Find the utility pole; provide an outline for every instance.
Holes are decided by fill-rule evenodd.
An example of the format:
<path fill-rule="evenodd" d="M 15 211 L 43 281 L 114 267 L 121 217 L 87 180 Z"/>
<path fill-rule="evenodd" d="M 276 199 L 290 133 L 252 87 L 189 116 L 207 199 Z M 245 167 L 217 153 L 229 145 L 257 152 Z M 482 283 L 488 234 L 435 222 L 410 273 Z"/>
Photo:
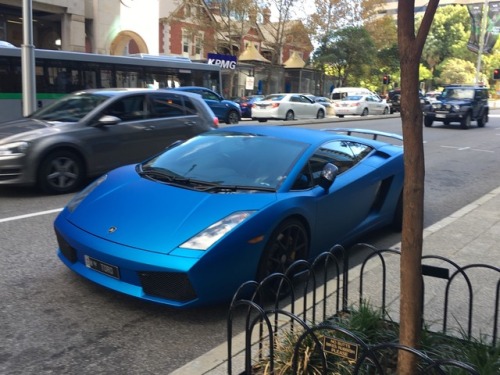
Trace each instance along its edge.
<path fill-rule="evenodd" d="M 36 91 L 35 68 L 35 61 L 33 40 L 32 13 L 32 0 L 23 0 L 23 43 L 21 47 L 22 82 L 23 112 L 23 116 L 27 116 L 34 112 L 36 108 Z"/>
<path fill-rule="evenodd" d="M 488 0 L 484 0 L 482 12 L 481 23 L 480 35 L 478 55 L 476 70 L 475 84 L 479 84 L 480 80 L 481 65 L 482 61 L 482 56 L 484 48 L 484 42 L 486 31 L 487 22 L 488 14 Z"/>

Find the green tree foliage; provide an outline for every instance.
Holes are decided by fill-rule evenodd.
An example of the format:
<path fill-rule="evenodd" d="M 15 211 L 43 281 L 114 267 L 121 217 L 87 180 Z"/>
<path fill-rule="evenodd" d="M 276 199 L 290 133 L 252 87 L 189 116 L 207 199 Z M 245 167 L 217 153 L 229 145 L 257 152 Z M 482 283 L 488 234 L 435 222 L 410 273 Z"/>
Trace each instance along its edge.
<path fill-rule="evenodd" d="M 447 5 L 437 9 L 434 19 L 422 53 L 422 58 L 432 72 L 435 67 L 446 59 L 452 57 L 460 58 L 471 62 L 475 60 L 477 55 L 467 50 L 467 44 L 470 34 L 470 17 L 466 6 L 458 5 Z M 417 18 L 417 27 L 420 25 L 421 17 Z"/>
<path fill-rule="evenodd" d="M 458 83 L 456 84 L 470 84 L 474 83 L 475 79 L 476 72 L 476 68 L 474 64 L 468 61 L 452 57 L 445 60 L 439 66 L 439 70 L 441 71 L 440 78 L 438 82 L 442 85 Z"/>
<path fill-rule="evenodd" d="M 315 53 L 315 60 L 320 64 L 330 67 L 333 71 L 333 75 L 339 78 L 342 86 L 358 84 L 366 75 L 371 73 L 371 62 L 376 54 L 375 46 L 367 30 L 363 27 L 348 27 L 334 32 L 330 40 L 323 43 Z"/>

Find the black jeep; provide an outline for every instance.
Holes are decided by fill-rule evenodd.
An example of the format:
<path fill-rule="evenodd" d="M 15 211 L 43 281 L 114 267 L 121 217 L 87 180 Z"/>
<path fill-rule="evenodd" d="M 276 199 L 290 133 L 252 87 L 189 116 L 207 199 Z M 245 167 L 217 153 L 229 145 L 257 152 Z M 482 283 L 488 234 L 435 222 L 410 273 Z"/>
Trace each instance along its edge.
<path fill-rule="evenodd" d="M 488 100 L 489 95 L 486 87 L 482 86 L 450 85 L 445 87 L 441 95 L 436 98 L 439 99 L 435 102 L 424 111 L 424 126 L 431 127 L 434 121 L 440 121 L 447 125 L 453 122 L 459 122 L 461 129 L 467 129 L 471 126 L 471 121 L 477 121 L 478 127 L 484 127 L 488 120 L 489 109 Z"/>

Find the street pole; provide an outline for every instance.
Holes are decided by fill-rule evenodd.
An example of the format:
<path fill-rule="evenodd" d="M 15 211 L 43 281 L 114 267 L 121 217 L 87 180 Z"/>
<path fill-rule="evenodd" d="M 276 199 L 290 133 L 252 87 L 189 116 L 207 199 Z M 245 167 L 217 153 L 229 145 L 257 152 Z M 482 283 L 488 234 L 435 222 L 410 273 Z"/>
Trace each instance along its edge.
<path fill-rule="evenodd" d="M 480 80 L 481 64 L 482 60 L 482 56 L 484 48 L 484 42 L 486 31 L 488 12 L 488 0 L 484 0 L 484 3 L 482 11 L 481 24 L 480 35 L 478 55 L 476 70 L 476 74 L 475 81 L 476 84 L 479 84 Z"/>
<path fill-rule="evenodd" d="M 32 19 L 32 0 L 23 0 L 23 43 L 21 47 L 22 82 L 23 114 L 26 117 L 35 111 L 36 107 L 36 91 L 35 68 L 35 61 L 33 40 Z"/>

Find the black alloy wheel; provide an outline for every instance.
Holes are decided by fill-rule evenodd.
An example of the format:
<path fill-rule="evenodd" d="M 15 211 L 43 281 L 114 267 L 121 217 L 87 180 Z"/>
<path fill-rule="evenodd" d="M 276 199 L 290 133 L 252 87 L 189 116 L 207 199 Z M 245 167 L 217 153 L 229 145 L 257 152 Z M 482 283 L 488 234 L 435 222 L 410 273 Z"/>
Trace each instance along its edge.
<path fill-rule="evenodd" d="M 300 220 L 291 218 L 281 223 L 273 233 L 266 246 L 261 258 L 257 275 L 257 280 L 260 281 L 266 277 L 274 273 L 284 273 L 293 262 L 300 259 L 306 259 L 309 249 L 309 234 Z"/>

